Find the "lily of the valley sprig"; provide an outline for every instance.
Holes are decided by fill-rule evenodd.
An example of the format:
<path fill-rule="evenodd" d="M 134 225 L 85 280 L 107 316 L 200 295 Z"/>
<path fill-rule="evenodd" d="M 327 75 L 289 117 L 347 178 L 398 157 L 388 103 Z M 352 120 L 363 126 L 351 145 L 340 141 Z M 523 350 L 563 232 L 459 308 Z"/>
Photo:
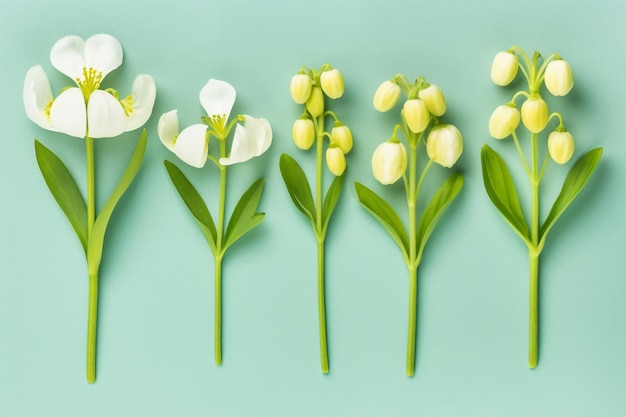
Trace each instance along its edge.
<path fill-rule="evenodd" d="M 38 164 L 45 181 L 58 204 L 66 215 L 77 235 L 85 252 L 89 279 L 88 334 L 87 341 L 87 381 L 93 383 L 96 379 L 96 340 L 98 301 L 98 272 L 102 256 L 104 237 L 108 222 L 118 201 L 129 187 L 141 165 L 146 148 L 146 131 L 142 133 L 126 170 L 110 197 L 96 216 L 95 192 L 94 138 L 110 138 L 141 127 L 151 115 L 156 93 L 154 80 L 148 75 L 139 75 L 134 81 L 131 94 L 121 100 L 117 91 L 111 88 L 101 89 L 101 84 L 106 75 L 120 66 L 123 59 L 123 52 L 119 41 L 110 35 L 100 34 L 91 37 L 85 41 L 77 36 L 67 36 L 56 42 L 51 50 L 50 59 L 53 66 L 77 85 L 65 89 L 55 98 L 47 76 L 41 66 L 33 66 L 27 73 L 24 84 L 23 97 L 26 114 L 34 122 L 45 129 L 84 139 L 86 148 L 87 182 L 87 197 L 86 201 L 65 164 L 50 150 L 36 140 L 35 149 Z"/>
<path fill-rule="evenodd" d="M 321 367 L 323 373 L 329 373 L 326 321 L 324 260 L 325 256 L 325 241 L 329 222 L 341 193 L 346 163 L 345 155 L 352 149 L 353 141 L 350 129 L 341 122 L 333 111 L 326 110 L 325 96 L 331 99 L 340 98 L 344 92 L 344 80 L 340 71 L 325 63 L 320 70 L 304 68 L 292 78 L 290 88 L 292 98 L 298 104 L 303 104 L 303 113 L 293 126 L 293 139 L 297 147 L 306 151 L 315 144 L 316 159 L 315 194 L 314 198 L 306 175 L 296 160 L 286 154 L 281 155 L 280 162 L 281 173 L 293 203 L 306 217 L 311 222 L 317 243 L 318 263 L 318 305 Z M 325 147 L 326 166 L 335 177 L 324 196 L 323 191 L 323 180 L 324 176 L 323 165 Z M 334 125 L 329 133 L 326 126 L 330 121 Z"/>
<path fill-rule="evenodd" d="M 377 147 L 372 157 L 372 169 L 374 177 L 384 185 L 390 185 L 403 178 L 408 210 L 408 234 L 402 220 L 390 204 L 372 190 L 360 183 L 354 183 L 359 201 L 381 224 L 400 248 L 409 273 L 409 304 L 406 376 L 413 376 L 415 368 L 415 352 L 417 305 L 417 273 L 426 243 L 447 206 L 453 201 L 463 186 L 463 176 L 459 173 L 454 173 L 440 186 L 418 220 L 417 213 L 417 203 L 427 173 L 435 163 L 450 169 L 459 158 L 463 150 L 463 141 L 460 133 L 454 125 L 444 123 L 440 118 L 446 111 L 446 100 L 440 88 L 421 77 L 411 84 L 405 75 L 399 74 L 389 81 L 383 82 L 376 91 L 373 102 L 377 111 L 386 112 L 394 108 L 403 92 L 407 97 L 400 112 L 400 123 L 395 125 L 391 138 Z M 420 159 L 425 162 L 418 177 L 418 166 Z M 408 150 L 402 141 L 401 136 L 405 140 Z M 419 157 L 426 150 L 426 157 Z"/>
<path fill-rule="evenodd" d="M 524 216 L 514 182 L 504 159 L 493 149 L 484 144 L 481 154 L 484 184 L 490 199 L 528 248 L 530 264 L 529 325 L 529 349 L 528 364 L 530 368 L 536 368 L 538 361 L 538 281 L 539 259 L 549 233 L 558 219 L 582 189 L 600 161 L 602 148 L 593 149 L 584 155 L 572 166 L 560 192 L 546 218 L 540 223 L 540 186 L 551 160 L 559 165 L 566 164 L 574 154 L 574 142 L 572 134 L 566 129 L 563 116 L 556 112 L 550 113 L 547 102 L 542 98 L 541 91 L 543 84 L 553 96 L 565 96 L 572 88 L 574 83 L 570 64 L 554 52 L 544 59 L 536 51 L 531 58 L 520 48 L 514 47 L 506 51 L 499 52 L 492 63 L 491 76 L 494 83 L 501 86 L 509 86 L 521 70 L 528 87 L 514 93 L 510 102 L 495 109 L 489 121 L 489 134 L 496 139 L 505 139 L 511 137 L 530 184 L 531 191 L 530 226 Z M 519 119 L 529 134 L 518 138 Z M 540 136 L 553 121 L 555 126 L 547 138 Z M 521 115 L 516 104 L 522 100 Z"/>
<path fill-rule="evenodd" d="M 178 167 L 169 161 L 165 161 L 165 166 L 174 185 L 189 210 L 196 220 L 210 247 L 215 261 L 215 361 L 219 366 L 222 362 L 222 344 L 221 340 L 222 318 L 222 260 L 228 248 L 237 240 L 261 222 L 265 214 L 256 212 L 262 194 L 264 182 L 262 178 L 254 182 L 243 194 L 234 209 L 226 227 L 225 220 L 225 203 L 227 179 L 227 167 L 233 164 L 244 162 L 265 152 L 272 143 L 272 131 L 268 120 L 240 114 L 229 120 L 230 114 L 236 98 L 236 91 L 229 83 L 211 78 L 200 92 L 200 103 L 208 115 L 201 118 L 203 123 L 191 125 L 180 132 L 177 111 L 173 110 L 162 115 L 158 124 L 158 134 L 163 144 L 183 161 L 193 167 L 202 168 L 208 159 L 219 169 L 219 180 L 220 186 L 217 225 L 214 221 L 209 209 L 196 189 Z M 211 138 L 217 139 L 219 151 L 215 156 L 209 153 Z M 227 140 L 233 128 L 236 128 L 229 151 L 227 151 Z"/>

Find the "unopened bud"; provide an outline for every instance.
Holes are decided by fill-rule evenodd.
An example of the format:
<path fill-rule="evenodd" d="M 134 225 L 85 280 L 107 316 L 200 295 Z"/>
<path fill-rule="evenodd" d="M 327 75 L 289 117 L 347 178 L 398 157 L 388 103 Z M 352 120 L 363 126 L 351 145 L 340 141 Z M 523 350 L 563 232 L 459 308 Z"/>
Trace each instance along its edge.
<path fill-rule="evenodd" d="M 428 87 L 424 89 L 419 91 L 418 95 L 420 99 L 424 101 L 430 113 L 437 117 L 442 116 L 446 111 L 446 100 L 444 95 L 439 87 L 433 84 Z"/>
<path fill-rule="evenodd" d="M 332 99 L 336 99 L 342 96 L 344 92 L 344 82 L 343 77 L 340 71 L 336 69 L 331 70 L 322 72 L 320 79 L 321 86 L 323 91 L 328 97 Z"/>
<path fill-rule="evenodd" d="M 520 120 L 520 113 L 516 107 L 508 105 L 501 105 L 495 109 L 490 118 L 489 123 L 489 132 L 492 137 L 496 139 L 503 139 L 508 137 L 515 131 L 519 124 Z"/>
<path fill-rule="evenodd" d="M 395 106 L 400 96 L 401 92 L 400 87 L 396 84 L 390 81 L 384 81 L 378 88 L 374 96 L 373 103 L 375 109 L 381 112 L 386 112 Z"/>
<path fill-rule="evenodd" d="M 403 116 L 410 130 L 414 133 L 422 133 L 426 128 L 430 120 L 430 114 L 425 102 L 420 99 L 412 99 L 405 102 L 403 108 Z"/>
<path fill-rule="evenodd" d="M 331 145 L 326 152 L 326 163 L 328 168 L 334 176 L 341 176 L 344 172 L 346 168 L 346 162 L 345 155 L 339 147 L 335 147 Z"/>
<path fill-rule="evenodd" d="M 500 51 L 494 58 L 491 69 L 491 76 L 492 80 L 496 85 L 505 86 L 511 83 L 515 78 L 517 74 L 519 65 L 519 59 L 514 53 L 507 51 Z"/>
<path fill-rule="evenodd" d="M 333 127 L 331 134 L 331 141 L 341 149 L 344 154 L 349 153 L 353 146 L 353 139 L 352 134 L 349 128 L 343 125 Z"/>
<path fill-rule="evenodd" d="M 312 80 L 308 75 L 304 74 L 297 74 L 292 77 L 290 85 L 290 92 L 293 99 L 296 103 L 300 104 L 304 104 L 310 96 L 312 87 Z"/>
<path fill-rule="evenodd" d="M 292 130 L 292 134 L 294 142 L 298 148 L 303 150 L 307 150 L 311 147 L 314 142 L 315 138 L 315 133 L 314 124 L 312 120 L 308 119 L 299 119 L 294 122 Z"/>
<path fill-rule="evenodd" d="M 324 99 L 322 91 L 320 87 L 316 86 L 312 88 L 311 93 L 309 97 L 306 102 L 306 107 L 309 112 L 313 117 L 317 117 L 323 113 L 324 107 Z"/>
<path fill-rule="evenodd" d="M 429 158 L 435 162 L 445 167 L 449 168 L 453 166 L 459 158 L 463 150 L 463 143 L 461 134 L 455 126 L 451 125 L 441 125 L 433 128 L 430 132 L 427 139 L 427 153 Z"/>
<path fill-rule="evenodd" d="M 548 149 L 551 157 L 557 164 L 564 164 L 570 160 L 574 152 L 574 139 L 570 132 L 563 131 L 553 131 L 548 138 Z"/>
<path fill-rule="evenodd" d="M 570 64 L 566 61 L 561 59 L 549 62 L 545 70 L 544 81 L 549 92 L 555 96 L 564 96 L 572 89 L 574 82 Z"/>
<path fill-rule="evenodd" d="M 388 141 L 378 146 L 374 152 L 372 158 L 372 171 L 375 178 L 384 185 L 393 184 L 404 174 L 407 166 L 407 153 L 403 144 L 396 141 Z"/>
<path fill-rule="evenodd" d="M 524 102 L 521 108 L 521 115 L 522 121 L 526 128 L 533 133 L 540 133 L 546 126 L 549 119 L 549 114 L 548 107 L 545 101 L 539 97 L 531 97 Z"/>

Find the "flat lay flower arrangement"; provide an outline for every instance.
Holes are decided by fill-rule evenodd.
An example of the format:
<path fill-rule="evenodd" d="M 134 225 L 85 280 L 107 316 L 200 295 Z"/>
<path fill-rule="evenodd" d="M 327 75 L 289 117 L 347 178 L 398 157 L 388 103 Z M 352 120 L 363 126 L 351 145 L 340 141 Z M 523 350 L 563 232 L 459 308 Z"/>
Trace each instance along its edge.
<path fill-rule="evenodd" d="M 150 118 L 156 97 L 155 83 L 151 75 L 138 74 L 127 97 L 104 84 L 105 77 L 123 63 L 123 48 L 115 37 L 101 33 L 86 40 L 70 35 L 55 42 L 49 55 L 52 66 L 70 79 L 68 86 L 55 96 L 43 67 L 36 64 L 26 72 L 22 100 L 27 117 L 42 128 L 84 140 L 86 164 L 86 190 L 81 190 L 63 161 L 39 141 L 35 139 L 35 155 L 43 179 L 74 230 L 85 253 L 89 287 L 86 376 L 89 383 L 96 381 L 96 339 L 98 308 L 99 272 L 107 226 L 116 206 L 133 181 L 143 161 L 147 138 L 146 129 L 141 133 L 127 167 L 106 202 L 96 210 L 95 139 L 115 137 L 142 127 Z M 544 59 L 537 51 L 530 57 L 518 46 L 497 54 L 490 69 L 493 82 L 501 87 L 511 85 L 521 72 L 528 88 L 514 92 L 509 102 L 495 108 L 488 122 L 489 135 L 498 140 L 510 139 L 530 184 L 530 223 L 526 217 L 512 176 L 504 158 L 487 144 L 482 147 L 481 157 L 483 180 L 487 195 L 528 249 L 530 262 L 529 335 L 529 368 L 538 366 L 538 311 L 539 259 L 551 229 L 588 181 L 602 157 L 602 147 L 590 150 L 574 162 L 546 218 L 540 220 L 541 182 L 548 173 L 569 163 L 574 154 L 574 136 L 566 129 L 564 116 L 556 111 L 551 113 L 542 95 L 543 88 L 556 97 L 568 95 L 574 84 L 571 66 L 555 52 Z M 362 183 L 354 182 L 357 201 L 379 222 L 399 248 L 408 270 L 408 328 L 406 362 L 406 376 L 415 375 L 418 272 L 427 243 L 448 206 L 454 201 L 465 183 L 462 174 L 454 171 L 429 197 L 422 188 L 431 169 L 452 169 L 463 152 L 463 139 L 458 128 L 444 120 L 448 104 L 441 89 L 420 76 L 413 83 L 401 73 L 379 86 L 373 97 L 373 108 L 381 113 L 399 109 L 390 137 L 376 148 L 371 159 L 372 176 L 392 193 L 404 190 L 406 215 L 401 216 L 389 202 Z M 244 191 L 228 216 L 226 208 L 227 189 L 243 182 L 230 179 L 228 167 L 263 155 L 272 144 L 273 132 L 268 120 L 243 114 L 231 116 L 237 94 L 235 88 L 227 82 L 210 78 L 199 94 L 199 102 L 205 113 L 196 124 L 180 129 L 177 109 L 169 111 L 159 117 L 156 133 L 163 145 L 189 167 L 182 169 L 171 161 L 163 161 L 171 181 L 205 238 L 214 258 L 215 309 L 214 346 L 215 363 L 222 365 L 222 261 L 233 244 L 261 223 L 266 213 L 257 211 L 264 188 L 264 178 L 255 179 Z M 319 69 L 304 67 L 290 80 L 290 94 L 295 103 L 303 106 L 301 115 L 290 127 L 294 144 L 302 151 L 314 150 L 315 171 L 311 182 L 297 160 L 284 152 L 279 158 L 280 173 L 293 204 L 311 224 L 317 248 L 317 289 L 321 372 L 330 371 L 327 336 L 325 243 L 331 218 L 341 196 L 347 165 L 346 156 L 353 148 L 352 130 L 328 107 L 345 93 L 342 72 L 325 63 Z M 212 210 L 184 172 L 192 168 L 206 171 L 208 180 L 219 182 L 219 194 L 210 197 L 218 211 Z"/>

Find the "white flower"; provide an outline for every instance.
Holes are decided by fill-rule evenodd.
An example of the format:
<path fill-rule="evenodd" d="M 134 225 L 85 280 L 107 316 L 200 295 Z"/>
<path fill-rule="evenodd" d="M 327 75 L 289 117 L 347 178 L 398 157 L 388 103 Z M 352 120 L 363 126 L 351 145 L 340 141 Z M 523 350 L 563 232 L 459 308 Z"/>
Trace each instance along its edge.
<path fill-rule="evenodd" d="M 404 174 L 407 166 L 407 154 L 406 149 L 403 144 L 396 141 L 388 141 L 379 145 L 373 153 L 371 164 L 374 177 L 384 185 L 393 184 Z"/>
<path fill-rule="evenodd" d="M 205 119 L 208 125 L 202 124 L 195 124 L 186 128 L 179 133 L 177 110 L 173 110 L 162 115 L 158 124 L 158 135 L 163 144 L 183 161 L 191 166 L 199 168 L 203 167 L 206 162 L 208 153 L 208 132 L 209 126 L 219 140 L 226 140 L 228 123 L 228 119 L 236 98 L 236 90 L 228 83 L 220 80 L 210 79 L 200 92 L 200 103 L 209 116 Z M 271 144 L 272 138 L 271 126 L 267 120 L 245 115 L 243 125 L 236 124 L 230 155 L 219 159 L 219 164 L 228 165 L 244 162 L 265 152 Z"/>
<path fill-rule="evenodd" d="M 66 36 L 55 43 L 50 54 L 51 63 L 59 71 L 73 80 L 77 86 L 65 89 L 58 97 L 54 98 L 47 76 L 41 66 L 35 66 L 29 69 L 26 75 L 23 92 L 23 98 L 26 114 L 34 122 L 43 128 L 81 138 L 88 136 L 94 138 L 115 137 L 125 132 L 136 129 L 145 124 L 151 114 L 156 94 L 155 82 L 151 76 L 143 74 L 138 76 L 133 83 L 131 95 L 120 100 L 116 91 L 110 89 L 100 90 L 101 82 L 109 73 L 121 65 L 123 58 L 122 48 L 118 40 L 109 35 L 99 34 L 91 37 L 85 41 L 77 36 Z"/>

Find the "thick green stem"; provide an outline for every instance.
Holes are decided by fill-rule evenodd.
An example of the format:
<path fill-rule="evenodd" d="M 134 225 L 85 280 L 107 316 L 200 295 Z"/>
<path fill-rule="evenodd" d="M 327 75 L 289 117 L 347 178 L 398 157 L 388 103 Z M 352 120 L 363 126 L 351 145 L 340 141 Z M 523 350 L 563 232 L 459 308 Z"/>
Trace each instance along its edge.
<path fill-rule="evenodd" d="M 224 253 L 224 229 L 225 207 L 226 181 L 226 166 L 219 165 L 220 175 L 220 187 L 217 232 L 217 236 L 215 260 L 215 333 L 214 337 L 215 349 L 215 361 L 217 365 L 222 365 L 222 286 L 221 277 L 222 261 Z M 225 140 L 220 140 L 220 157 L 226 157 L 226 145 Z"/>
<path fill-rule="evenodd" d="M 409 306 L 408 329 L 407 351 L 406 362 L 406 374 L 408 377 L 412 377 L 415 371 L 416 329 L 417 307 L 417 265 L 412 265 L 409 269 L 409 281 L 410 285 L 409 290 Z"/>
<path fill-rule="evenodd" d="M 89 275 L 89 292 L 88 315 L 87 348 L 86 378 L 89 383 L 94 383 L 96 380 L 96 361 L 97 327 L 98 303 L 98 273 Z"/>

